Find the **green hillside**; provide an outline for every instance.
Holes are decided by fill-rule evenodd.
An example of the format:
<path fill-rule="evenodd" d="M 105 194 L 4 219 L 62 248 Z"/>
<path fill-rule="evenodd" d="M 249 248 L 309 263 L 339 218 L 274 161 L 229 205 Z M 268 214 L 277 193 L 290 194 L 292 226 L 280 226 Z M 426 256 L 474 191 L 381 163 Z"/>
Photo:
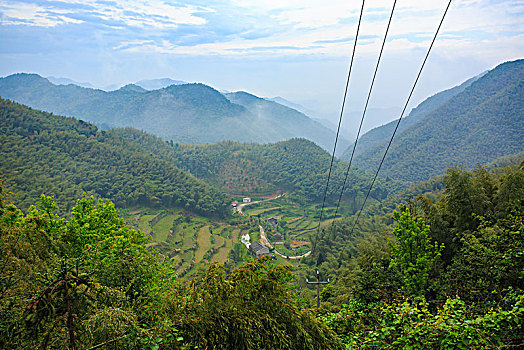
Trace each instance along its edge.
<path fill-rule="evenodd" d="M 36 74 L 16 74 L 0 79 L 0 96 L 35 108 L 92 122 L 105 129 L 117 127 L 133 127 L 156 135 L 166 140 L 194 144 L 209 143 L 228 140 L 263 143 L 280 141 L 296 137 L 306 137 L 327 149 L 331 148 L 335 133 L 301 113 L 276 103 L 263 100 L 272 108 L 264 108 L 261 113 L 258 105 L 242 105 L 233 103 L 217 90 L 203 84 L 188 84 L 172 85 L 161 89 L 149 91 L 137 85 L 129 84 L 115 91 L 105 91 L 80 87 L 75 85 L 55 85 Z"/>
<path fill-rule="evenodd" d="M 238 268 L 226 270 L 222 265 L 212 264 L 202 275 L 187 281 L 179 279 L 176 259 L 165 258 L 154 249 L 148 248 L 143 234 L 130 228 L 117 212 L 112 202 L 81 199 L 65 218 L 59 218 L 55 212 L 56 205 L 51 198 L 43 198 L 26 216 L 14 206 L 6 204 L 2 184 L 0 180 L 0 288 L 0 349 L 212 349 L 340 349 L 344 348 L 333 332 L 310 310 L 305 309 L 303 299 L 297 297 L 291 268 L 276 265 L 269 259 L 250 260 Z M 210 258 L 202 251 L 209 245 L 211 226 L 203 226 L 198 233 L 200 245 L 197 250 L 198 258 Z M 217 260 L 222 257 L 219 248 Z"/>
<path fill-rule="evenodd" d="M 203 145 L 185 145 L 164 141 L 146 133 L 129 128 L 109 130 L 106 135 L 111 135 L 112 140 L 131 150 L 139 148 L 171 162 L 176 166 L 189 171 L 197 177 L 215 185 L 228 193 L 242 195 L 269 194 L 277 192 L 290 192 L 303 202 L 317 202 L 322 200 L 331 157 L 328 153 L 310 141 L 303 139 L 294 139 L 267 145 L 247 144 L 232 142 L 225 142 Z M 367 188 L 371 179 L 369 175 L 356 169 L 349 174 L 344 198 L 345 202 L 352 202 L 351 206 L 356 208 L 356 204 Z M 335 160 L 327 201 L 333 202 L 338 198 L 347 164 L 341 161 Z M 378 182 L 371 194 L 371 199 L 380 199 L 403 188 L 404 184 L 388 180 Z"/>
<path fill-rule="evenodd" d="M 60 206 L 67 211 L 84 192 L 111 199 L 120 207 L 130 207 L 137 206 L 154 207 L 165 206 L 172 207 L 179 206 L 204 215 L 226 215 L 228 203 L 226 196 L 207 184 L 175 166 L 168 161 L 156 158 L 147 153 L 128 149 L 111 140 L 110 135 L 91 124 L 71 118 L 62 117 L 34 110 L 7 100 L 0 99 L 0 139 L 1 145 L 0 170 L 6 179 L 7 189 L 15 192 L 14 200 L 25 210 L 43 194 L 53 195 Z"/>
<path fill-rule="evenodd" d="M 3 267 L 0 271 L 0 347 L 12 349 L 38 348 L 193 349 L 238 349 L 271 349 L 418 348 L 422 349 L 473 348 L 518 348 L 522 340 L 524 309 L 522 274 L 524 267 L 523 224 L 524 169 L 522 164 L 491 173 L 480 167 L 471 172 L 456 168 L 448 170 L 443 179 L 445 187 L 439 188 L 433 197 L 420 198 L 393 214 L 386 229 L 361 237 L 356 244 L 338 235 L 349 232 L 344 225 L 339 225 L 334 237 L 341 248 L 324 255 L 319 268 L 322 275 L 332 277 L 321 293 L 321 309 L 313 310 L 306 298 L 312 294 L 303 278 L 312 274 L 303 260 L 292 267 L 279 265 L 268 258 L 251 259 L 237 268 L 213 263 L 189 280 L 178 278 L 192 267 L 208 259 L 219 262 L 224 258 L 223 251 L 229 249 L 227 238 L 238 237 L 239 228 L 219 228 L 205 221 L 191 223 L 177 214 L 157 215 L 144 214 L 136 218 L 138 224 L 149 223 L 154 235 L 178 241 L 190 240 L 195 245 L 193 250 L 170 257 L 153 248 L 142 233 L 134 230 L 121 218 L 111 202 L 82 199 L 62 218 L 56 214 L 57 207 L 51 198 L 44 197 L 25 215 L 10 203 L 0 179 L 0 262 Z M 503 159 L 502 164 L 513 164 L 520 156 Z M 345 248 L 354 245 L 354 254 Z"/>
<path fill-rule="evenodd" d="M 477 76 L 466 81 L 460 85 L 438 93 L 426 99 L 416 107 L 412 109 L 410 113 L 404 118 L 398 128 L 397 132 L 401 132 L 407 129 L 447 102 L 453 97 L 462 92 L 475 81 L 481 77 Z M 357 147 L 355 151 L 355 157 L 363 153 L 368 150 L 371 150 L 377 147 L 383 147 L 385 150 L 385 143 L 389 142 L 392 133 L 396 126 L 398 119 L 373 129 L 362 135 L 359 139 Z M 345 150 L 341 158 L 345 160 L 349 160 L 353 148 L 353 144 Z"/>
<path fill-rule="evenodd" d="M 397 134 L 381 171 L 382 176 L 389 176 L 395 179 L 409 181 L 421 181 L 443 173 L 448 168 L 456 164 L 461 164 L 468 168 L 473 167 L 477 162 L 488 163 L 498 157 L 519 152 L 524 149 L 524 105 L 523 94 L 524 80 L 524 60 L 503 63 L 487 73 L 450 99 L 409 127 Z M 382 144 L 374 148 L 370 148 L 359 154 L 355 160 L 355 165 L 366 171 L 375 171 L 386 147 Z"/>
<path fill-rule="evenodd" d="M 460 348 L 465 341 L 469 348 L 520 346 L 522 333 L 523 269 L 524 165 L 524 152 L 510 157 L 503 157 L 487 167 L 478 166 L 471 171 L 458 168 L 449 168 L 444 175 L 416 185 L 401 195 L 372 207 L 362 216 L 353 236 L 349 236 L 353 220 L 341 220 L 335 231 L 322 232 L 319 251 L 321 275 L 335 280 L 323 293 L 325 322 L 336 331 L 349 348 L 362 344 L 369 344 L 369 348 L 387 348 L 391 343 L 400 348 Z"/>
<path fill-rule="evenodd" d="M 364 209 L 357 225 L 353 227 L 357 215 L 346 215 L 338 219 L 335 226 L 327 226 L 319 232 L 317 244 L 319 248 L 316 254 L 311 256 L 305 263 L 312 266 L 318 262 L 323 276 L 334 278 L 338 275 L 345 274 L 344 269 L 354 268 L 353 264 L 358 257 L 369 244 L 378 244 L 377 240 L 383 244 L 380 249 L 387 249 L 387 240 L 391 240 L 391 233 L 394 223 L 390 215 L 403 204 L 408 205 L 411 209 L 419 212 L 425 210 L 425 219 L 435 214 L 433 204 L 439 201 L 444 202 L 451 191 L 460 191 L 462 185 L 464 190 L 472 193 L 456 195 L 453 200 L 461 202 L 449 211 L 466 210 L 468 205 L 477 206 L 473 209 L 480 215 L 488 215 L 491 220 L 495 211 L 504 208 L 506 215 L 511 212 L 511 202 L 517 205 L 518 210 L 522 210 L 522 203 L 519 199 L 523 190 L 521 177 L 524 173 L 524 151 L 513 155 L 501 157 L 484 166 L 477 164 L 476 168 L 470 172 L 460 168 L 453 168 L 447 169 L 446 174 L 437 176 L 428 180 L 417 183 L 404 190 L 389 196 L 380 202 L 376 202 Z M 497 200 L 505 203 L 498 206 L 496 210 L 485 211 L 482 207 L 482 201 L 495 201 L 493 193 L 487 194 L 483 190 L 499 192 Z M 442 221 L 434 222 L 432 226 L 435 231 L 441 230 L 445 231 L 450 225 Z M 507 191 L 511 188 L 511 194 Z M 310 273 L 314 272 L 311 268 Z"/>

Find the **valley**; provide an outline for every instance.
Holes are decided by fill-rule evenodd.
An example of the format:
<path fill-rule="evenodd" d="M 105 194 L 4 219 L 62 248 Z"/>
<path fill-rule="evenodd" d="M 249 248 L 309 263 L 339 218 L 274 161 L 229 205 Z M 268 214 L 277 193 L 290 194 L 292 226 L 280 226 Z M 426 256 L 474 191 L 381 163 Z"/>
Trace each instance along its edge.
<path fill-rule="evenodd" d="M 467 350 L 524 350 L 524 2 L 511 0 L 483 1 L 194 1 L 6 0 L 0 2 L 0 350 Z"/>
<path fill-rule="evenodd" d="M 522 93 L 523 60 L 506 63 L 459 86 L 430 97 L 411 112 L 373 189 L 369 190 L 377 158 L 393 123 L 365 133 L 338 208 L 337 203 L 348 164 L 344 159 L 333 159 L 322 147 L 304 137 L 269 143 L 225 141 L 200 144 L 181 143 L 129 127 L 107 129 L 76 118 L 54 115 L 0 97 L 0 261 L 7 267 L 1 271 L 0 286 L 12 305 L 1 298 L 0 311 L 20 323 L 30 340 L 29 328 L 44 324 L 53 331 L 46 317 L 64 320 L 66 301 L 89 317 L 75 327 L 98 327 L 98 316 L 116 330 L 121 322 L 131 328 L 139 318 L 151 326 L 137 326 L 136 336 L 145 345 L 209 344 L 194 327 L 199 324 L 212 333 L 227 323 L 223 334 L 237 336 L 239 323 L 257 320 L 257 325 L 244 325 L 242 338 L 251 338 L 255 326 L 263 333 L 268 316 L 276 329 L 289 321 L 295 332 L 320 335 L 323 343 L 337 349 L 357 344 L 389 344 L 389 331 L 401 338 L 405 328 L 377 326 L 383 320 L 396 324 L 415 322 L 405 316 L 414 314 L 424 320 L 424 332 L 454 334 L 453 345 L 461 341 L 464 329 L 477 344 L 518 342 L 522 317 L 522 230 L 524 187 L 524 162 Z M 256 109 L 265 115 L 295 114 L 244 92 L 218 94 L 207 87 L 178 84 L 163 91 L 185 99 L 201 88 L 217 98 L 217 107 Z M 314 311 L 316 292 L 307 282 L 318 272 L 325 284 L 319 294 L 321 307 Z M 147 94 L 137 87 L 129 86 L 116 94 Z M 0 334 L 11 333 L 12 321 L 1 321 L 10 326 L 0 329 Z M 155 340 L 140 338 L 148 332 L 157 336 Z M 423 341 L 434 344 L 433 334 Z M 330 173 L 330 187 L 324 187 Z"/>
<path fill-rule="evenodd" d="M 259 242 L 270 249 L 270 253 L 278 264 L 291 264 L 296 267 L 300 259 L 305 258 L 311 254 L 311 242 L 318 224 L 318 205 L 312 205 L 305 207 L 287 198 L 285 193 L 261 198 L 250 198 L 252 202 L 239 204 L 237 211 L 232 208 L 233 216 L 227 220 L 215 220 L 195 215 L 186 211 L 144 209 L 126 210 L 122 211 L 123 216 L 131 227 L 144 233 L 150 240 L 148 247 L 153 248 L 173 263 L 179 278 L 188 279 L 204 273 L 209 263 L 217 262 L 232 267 L 252 258 L 252 253 L 242 241 L 241 236 L 249 236 L 249 242 Z M 333 219 L 324 219 L 321 224 L 321 228 L 329 226 Z M 325 208 L 326 214 L 332 212 L 335 208 Z M 275 222 L 271 224 L 269 218 L 274 218 Z"/>

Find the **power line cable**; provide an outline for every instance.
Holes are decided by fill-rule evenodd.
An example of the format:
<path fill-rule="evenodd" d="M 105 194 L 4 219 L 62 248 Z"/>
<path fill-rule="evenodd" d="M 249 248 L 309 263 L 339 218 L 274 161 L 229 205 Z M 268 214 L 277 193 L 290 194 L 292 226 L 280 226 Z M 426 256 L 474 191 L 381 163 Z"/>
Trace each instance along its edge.
<path fill-rule="evenodd" d="M 316 236 L 315 241 L 315 248 L 318 236 L 321 223 L 327 195 L 328 188 L 333 166 L 336 149 L 337 144 L 343 115 L 345 106 L 351 74 L 353 65 L 356 48 L 357 43 L 360 29 L 361 22 L 364 8 L 365 0 L 363 0 L 360 12 L 355 39 L 353 47 L 353 50 L 350 62 L 343 100 L 340 114 L 338 124 L 337 131 L 332 154 L 331 159 L 329 171 L 324 194 L 323 199 L 320 215 L 319 222 L 317 228 Z"/>
<path fill-rule="evenodd" d="M 430 53 L 435 42 L 438 34 L 451 4 L 452 0 L 449 0 L 441 20 L 436 31 L 422 64 L 412 88 L 397 123 L 381 161 L 366 195 L 365 199 L 360 209 L 351 231 L 350 236 L 352 235 L 357 224 L 370 193 L 373 187 L 386 156 L 389 150 L 397 130 L 406 110 L 415 88 L 417 84 Z"/>
<path fill-rule="evenodd" d="M 331 229 L 334 230 L 335 225 L 335 221 L 337 216 L 340 204 L 346 184 L 347 180 L 354 156 L 355 151 L 361 131 L 363 123 L 375 81 L 387 38 L 393 16 L 397 0 L 395 0 L 391 12 L 386 30 L 377 62 L 371 84 L 368 93 L 365 105 L 360 122 L 358 130 L 351 155 L 345 175 L 342 188 L 339 196 L 333 220 Z"/>

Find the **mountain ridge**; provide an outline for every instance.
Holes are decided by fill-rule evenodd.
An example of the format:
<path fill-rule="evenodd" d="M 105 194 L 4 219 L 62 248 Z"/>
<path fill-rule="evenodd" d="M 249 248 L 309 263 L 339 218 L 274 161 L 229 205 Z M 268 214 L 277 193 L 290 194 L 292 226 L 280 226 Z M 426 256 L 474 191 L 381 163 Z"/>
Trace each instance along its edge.
<path fill-rule="evenodd" d="M 85 88 L 74 85 L 54 85 L 48 80 L 36 74 L 19 73 L 0 79 L 0 95 L 37 109 L 78 118 L 95 123 L 105 129 L 116 127 L 132 127 L 150 132 L 164 139 L 185 143 L 211 143 L 227 140 L 263 143 L 276 142 L 297 137 L 306 137 L 327 149 L 331 148 L 334 137 L 334 132 L 301 113 L 287 107 L 255 97 L 259 103 L 247 107 L 230 101 L 221 93 L 212 87 L 199 83 L 172 85 L 156 90 L 146 90 L 135 84 L 129 84 L 117 90 L 107 92 L 102 90 Z"/>
<path fill-rule="evenodd" d="M 471 78 L 460 84 L 452 88 L 441 91 L 427 98 L 422 102 L 411 110 L 409 114 L 404 118 L 399 126 L 399 131 L 405 130 L 423 118 L 425 115 L 434 110 L 454 96 L 461 92 L 482 76 L 482 74 L 475 77 Z M 355 157 L 367 150 L 383 144 L 389 141 L 389 139 L 397 123 L 398 118 L 390 122 L 370 130 L 362 135 L 359 139 L 358 147 L 355 150 Z M 349 159 L 353 146 L 352 144 L 348 149 L 345 150 L 341 158 L 347 160 Z"/>
<path fill-rule="evenodd" d="M 411 181 L 420 181 L 443 173 L 445 169 L 457 164 L 470 168 L 477 163 L 488 163 L 498 157 L 517 153 L 523 150 L 524 128 L 524 59 L 503 63 L 472 82 L 462 90 L 397 134 L 381 171 L 381 176 L 390 176 L 398 180 Z M 384 151 L 380 146 L 363 151 L 355 159 L 355 165 L 367 171 L 374 171 Z"/>

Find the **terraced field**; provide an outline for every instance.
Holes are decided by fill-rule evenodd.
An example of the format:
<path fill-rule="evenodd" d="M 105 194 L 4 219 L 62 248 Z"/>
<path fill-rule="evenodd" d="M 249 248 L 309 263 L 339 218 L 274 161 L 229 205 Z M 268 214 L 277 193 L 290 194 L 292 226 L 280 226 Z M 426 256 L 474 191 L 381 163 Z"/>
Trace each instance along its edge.
<path fill-rule="evenodd" d="M 190 278 L 196 275 L 202 274 L 210 263 L 218 262 L 228 266 L 240 264 L 244 260 L 252 256 L 240 240 L 241 235 L 249 234 L 252 242 L 260 240 L 259 223 L 266 228 L 266 235 L 270 241 L 275 241 L 274 233 L 280 232 L 284 237 L 284 244 L 278 245 L 278 250 L 290 256 L 302 254 L 310 250 L 310 245 L 296 242 L 307 242 L 311 233 L 315 230 L 318 224 L 319 207 L 314 205 L 302 206 L 289 200 L 284 197 L 268 200 L 251 205 L 245 206 L 243 210 L 246 216 L 234 218 L 228 223 L 215 221 L 182 211 L 169 212 L 165 210 L 152 210 L 136 211 L 127 218 L 131 226 L 151 236 L 152 241 L 150 245 L 166 258 L 172 261 L 180 278 Z M 335 209 L 327 207 L 325 211 L 324 219 L 321 225 L 328 225 L 331 221 L 330 215 Z M 280 264 L 299 264 L 299 262 L 276 256 L 276 262 Z M 277 216 L 279 222 L 276 228 L 271 227 L 266 220 L 273 215 Z"/>
<path fill-rule="evenodd" d="M 206 252 L 212 247 L 211 240 L 211 234 L 209 230 L 209 226 L 203 226 L 198 232 L 198 237 L 197 239 L 198 247 L 195 253 L 195 262 L 200 262 L 203 258 Z"/>
<path fill-rule="evenodd" d="M 306 206 L 301 206 L 284 198 L 279 198 L 274 200 L 258 203 L 252 206 L 245 206 L 244 211 L 247 215 L 259 217 L 263 225 L 270 216 L 276 215 L 279 221 L 279 228 L 276 230 L 283 233 L 289 234 L 291 239 L 293 237 L 307 236 L 307 233 L 314 231 L 318 224 L 320 208 L 314 205 Z M 325 207 L 323 218 L 330 218 L 334 213 L 335 208 Z M 322 225 L 330 224 L 331 219 L 323 219 Z"/>
<path fill-rule="evenodd" d="M 167 215 L 158 221 L 153 227 L 153 233 L 152 237 L 154 242 L 162 242 L 166 241 L 168 237 L 172 230 L 173 226 L 174 220 L 181 216 L 177 215 Z"/>
<path fill-rule="evenodd" d="M 149 210 L 143 212 L 137 211 L 127 218 L 132 227 L 150 235 L 152 239 L 150 246 L 155 248 L 160 253 L 172 261 L 180 278 L 189 278 L 204 272 L 210 262 L 231 263 L 231 252 L 235 244 L 240 243 L 239 236 L 242 232 L 249 232 L 244 228 L 245 224 L 235 225 L 222 222 L 216 222 L 200 217 L 181 213 L 170 213 L 162 211 L 156 212 Z M 251 257 L 249 251 L 242 245 L 241 255 L 242 259 Z"/>

